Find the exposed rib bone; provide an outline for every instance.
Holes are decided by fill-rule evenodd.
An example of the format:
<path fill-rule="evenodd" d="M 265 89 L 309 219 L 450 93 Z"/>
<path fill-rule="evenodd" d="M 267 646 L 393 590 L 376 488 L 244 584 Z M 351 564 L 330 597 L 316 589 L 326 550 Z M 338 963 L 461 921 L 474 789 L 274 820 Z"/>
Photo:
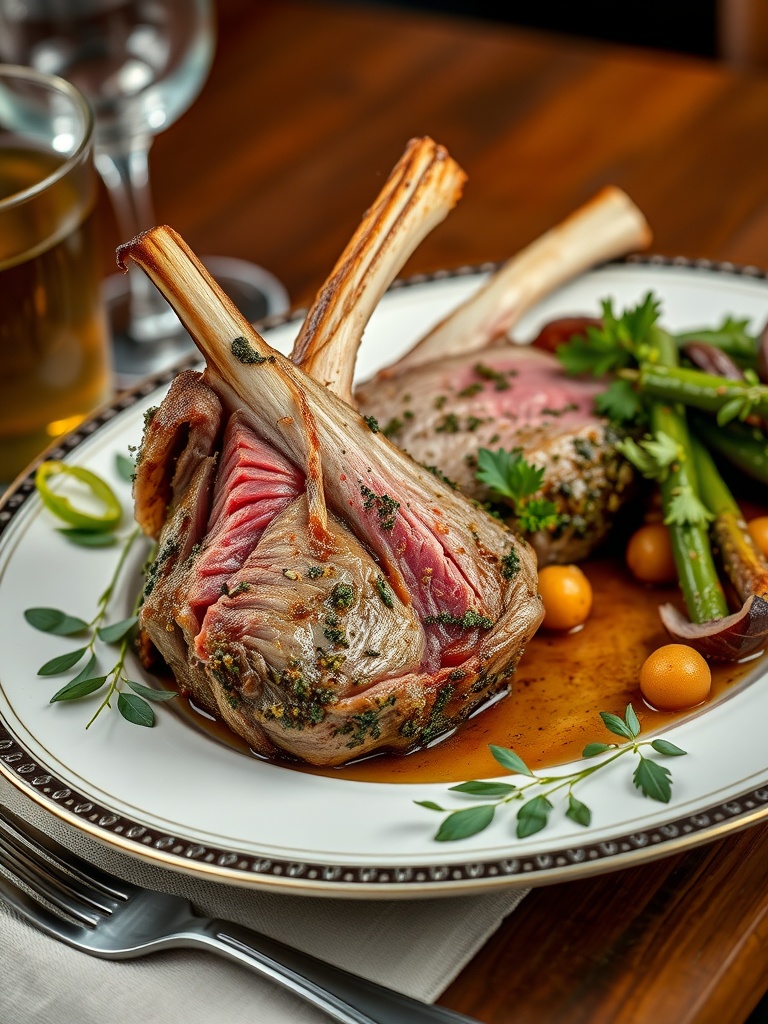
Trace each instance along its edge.
<path fill-rule="evenodd" d="M 423 508 L 425 520 L 432 522 L 435 505 L 439 506 L 440 538 L 451 537 L 452 555 L 459 571 L 469 577 L 480 575 L 485 581 L 478 591 L 495 604 L 496 615 L 503 600 L 499 591 L 497 565 L 477 561 L 476 550 L 479 535 L 487 551 L 500 558 L 512 544 L 519 547 L 519 561 L 528 568 L 532 562 L 527 546 L 483 514 L 474 522 L 473 505 L 377 432 L 371 431 L 361 416 L 268 345 L 240 313 L 173 228 L 157 226 L 118 249 L 120 265 L 130 258 L 140 265 L 167 298 L 207 361 L 203 378 L 218 395 L 227 414 L 239 410 L 270 443 L 306 475 L 310 513 L 319 545 L 325 541 L 326 503 L 330 494 L 337 513 L 344 517 L 384 565 L 396 570 L 398 558 L 393 546 L 396 531 L 383 531 L 360 508 L 360 486 L 381 494 L 383 482 L 396 482 L 404 518 Z"/>
<path fill-rule="evenodd" d="M 622 190 L 612 185 L 602 189 L 595 197 L 510 259 L 472 295 L 438 324 L 398 361 L 380 372 L 381 376 L 390 376 L 430 361 L 482 349 L 503 337 L 525 312 L 544 296 L 571 278 L 600 263 L 648 247 L 653 236 L 642 213 Z"/>
<path fill-rule="evenodd" d="M 543 615 L 533 551 L 526 543 L 372 429 L 355 410 L 268 345 L 223 294 L 194 255 L 169 227 L 152 229 L 119 250 L 121 259 L 134 259 L 161 289 L 206 358 L 206 367 L 163 400 L 181 407 L 151 416 L 146 425 L 134 488 L 138 508 L 155 507 L 142 492 L 145 486 L 167 495 L 169 488 L 154 472 L 161 461 L 175 483 L 173 458 L 168 458 L 182 418 L 197 405 L 186 389 L 214 391 L 227 423 L 221 449 L 212 492 L 207 479 L 189 481 L 190 500 L 174 493 L 140 617 L 142 627 L 173 670 L 179 685 L 266 755 L 278 749 L 316 764 L 337 764 L 383 747 L 401 751 L 431 741 L 508 688 L 509 679 Z M 240 545 L 242 524 L 237 515 L 245 500 L 269 512 L 269 521 L 246 527 L 256 532 L 251 550 Z M 217 495 L 219 484 L 234 496 L 229 520 L 218 534 Z M 346 587 L 343 604 L 332 603 L 336 579 Z"/>
<path fill-rule="evenodd" d="M 374 204 L 370 208 L 315 299 L 293 347 L 291 359 L 313 378 L 353 406 L 352 381 L 357 351 L 365 326 L 384 292 L 420 241 L 443 219 L 460 198 L 466 175 L 443 147 L 425 137 L 411 140 Z"/>

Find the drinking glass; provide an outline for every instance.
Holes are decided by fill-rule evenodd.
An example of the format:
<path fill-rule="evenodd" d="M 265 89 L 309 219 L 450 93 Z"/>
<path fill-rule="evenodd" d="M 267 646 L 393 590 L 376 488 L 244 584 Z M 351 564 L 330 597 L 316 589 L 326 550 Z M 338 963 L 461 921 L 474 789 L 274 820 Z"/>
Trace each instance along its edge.
<path fill-rule="evenodd" d="M 168 128 L 195 100 L 207 79 L 215 49 L 216 31 L 212 0 L 0 0 L 0 57 L 68 78 L 89 100 L 95 112 L 95 162 L 111 197 L 123 242 L 156 224 L 150 189 L 149 153 L 154 135 Z M 105 292 L 113 343 L 113 362 L 119 385 L 165 367 L 193 347 L 178 318 L 146 276 L 135 267 L 106 280 Z M 242 260 L 212 257 L 202 260 L 250 321 L 288 309 L 288 295 L 281 283 L 266 270 Z"/>
<path fill-rule="evenodd" d="M 92 111 L 84 98 L 69 82 L 23 67 L 0 64 L 0 490 L 57 437 L 71 429 L 111 394 L 111 380 L 108 331 L 101 291 L 101 273 L 94 214 L 98 181 L 92 162 Z"/>

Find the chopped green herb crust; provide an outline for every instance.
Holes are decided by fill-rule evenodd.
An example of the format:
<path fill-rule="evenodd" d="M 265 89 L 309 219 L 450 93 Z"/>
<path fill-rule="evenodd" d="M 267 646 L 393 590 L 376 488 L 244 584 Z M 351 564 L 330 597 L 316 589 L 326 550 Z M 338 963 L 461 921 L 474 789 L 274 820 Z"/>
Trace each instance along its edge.
<path fill-rule="evenodd" d="M 276 358 L 272 355 L 268 356 L 261 356 L 244 337 L 236 337 L 231 344 L 231 351 L 234 357 L 240 362 L 246 365 L 254 364 L 259 365 L 268 362 L 274 363 Z"/>
<path fill-rule="evenodd" d="M 387 608 L 394 608 L 394 596 L 391 589 L 383 577 L 379 576 L 375 581 L 375 585 L 380 598 Z"/>
<path fill-rule="evenodd" d="M 368 510 L 374 508 L 379 519 L 381 528 L 385 530 L 391 530 L 395 524 L 397 512 L 400 507 L 400 503 L 387 494 L 378 495 L 365 485 L 360 484 L 360 491 L 363 498 L 363 509 Z"/>
<path fill-rule="evenodd" d="M 455 616 L 448 612 L 442 612 L 435 615 L 425 617 L 424 621 L 425 625 L 437 624 L 448 625 L 455 625 L 465 629 L 479 628 L 487 630 L 493 628 L 493 622 L 490 618 L 481 615 L 476 611 L 469 609 L 461 616 Z"/>
<path fill-rule="evenodd" d="M 339 610 L 346 610 L 350 608 L 354 599 L 354 591 L 351 585 L 339 582 L 335 584 L 330 594 L 329 599 L 330 604 L 335 608 Z"/>

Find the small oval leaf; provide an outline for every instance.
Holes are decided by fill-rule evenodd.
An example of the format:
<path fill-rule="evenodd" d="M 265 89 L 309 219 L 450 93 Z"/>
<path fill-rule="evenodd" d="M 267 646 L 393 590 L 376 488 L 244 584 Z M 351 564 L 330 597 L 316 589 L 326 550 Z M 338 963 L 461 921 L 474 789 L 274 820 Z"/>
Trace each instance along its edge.
<path fill-rule="evenodd" d="M 508 748 L 494 745 L 489 745 L 490 752 L 497 762 L 512 772 L 529 776 L 533 774 L 521 758 L 515 752 Z"/>
<path fill-rule="evenodd" d="M 115 534 L 75 528 L 57 528 L 58 532 L 64 535 L 68 541 L 77 545 L 91 548 L 113 546 L 117 539 Z"/>
<path fill-rule="evenodd" d="M 546 826 L 552 805 L 546 797 L 537 796 L 521 806 L 518 812 L 516 834 L 520 839 L 542 830 Z"/>
<path fill-rule="evenodd" d="M 38 671 L 38 675 L 43 676 L 48 676 L 57 674 L 67 670 L 75 665 L 81 659 L 88 649 L 88 647 L 84 647 L 58 656 L 45 663 Z"/>
<path fill-rule="evenodd" d="M 591 823 L 591 812 L 588 806 L 569 793 L 569 805 L 566 814 L 568 818 L 581 825 L 587 828 Z"/>
<path fill-rule="evenodd" d="M 92 678 L 97 660 L 95 655 L 91 655 L 86 664 L 81 670 L 76 677 L 73 678 L 72 682 L 79 682 L 85 679 Z"/>
<path fill-rule="evenodd" d="M 632 704 L 628 704 L 625 713 L 625 722 L 631 733 L 633 738 L 636 738 L 639 734 L 641 730 L 639 720 L 633 707 Z"/>
<path fill-rule="evenodd" d="M 610 750 L 615 749 L 616 745 L 597 742 L 594 742 L 586 745 L 582 752 L 582 757 L 587 758 L 593 757 Z"/>
<path fill-rule="evenodd" d="M 484 804 L 453 812 L 444 820 L 435 836 L 436 841 L 452 841 L 462 839 L 476 834 L 485 829 L 493 819 L 496 805 L 490 804 Z"/>
<path fill-rule="evenodd" d="M 121 453 L 116 453 L 115 466 L 117 474 L 125 481 L 130 483 L 133 481 L 136 469 L 133 459 Z"/>
<path fill-rule="evenodd" d="M 43 632 L 64 636 L 72 635 L 89 629 L 89 624 L 77 616 L 71 616 L 59 609 L 43 607 L 25 609 L 24 616 L 27 622 L 35 628 Z"/>
<path fill-rule="evenodd" d="M 113 643 L 123 639 L 138 622 L 138 617 L 134 615 L 128 618 L 101 628 L 98 631 L 98 636 L 100 640 L 106 643 Z"/>
<path fill-rule="evenodd" d="M 608 712 L 600 712 L 600 716 L 607 729 L 613 733 L 628 739 L 634 739 L 632 733 L 624 721 L 616 715 Z"/>
<path fill-rule="evenodd" d="M 101 688 L 106 681 L 107 676 L 102 676 L 82 679 L 78 676 L 77 678 L 71 681 L 54 694 L 50 699 L 50 703 L 79 699 L 92 693 Z"/>
<path fill-rule="evenodd" d="M 169 700 L 180 695 L 178 691 L 166 690 L 157 690 L 131 680 L 126 680 L 131 689 L 142 697 L 151 701 L 162 702 Z"/>
<path fill-rule="evenodd" d="M 651 742 L 651 746 L 659 753 L 669 756 L 681 756 L 686 754 L 687 752 L 669 741 L 662 739 L 657 739 Z"/>
<path fill-rule="evenodd" d="M 468 781 L 448 788 L 453 791 L 465 793 L 472 795 L 490 797 L 505 797 L 518 790 L 514 785 L 498 782 Z"/>
<path fill-rule="evenodd" d="M 118 710 L 125 719 L 133 724 L 149 727 L 154 725 L 155 717 L 154 712 L 148 703 L 137 695 L 120 693 L 118 696 Z"/>

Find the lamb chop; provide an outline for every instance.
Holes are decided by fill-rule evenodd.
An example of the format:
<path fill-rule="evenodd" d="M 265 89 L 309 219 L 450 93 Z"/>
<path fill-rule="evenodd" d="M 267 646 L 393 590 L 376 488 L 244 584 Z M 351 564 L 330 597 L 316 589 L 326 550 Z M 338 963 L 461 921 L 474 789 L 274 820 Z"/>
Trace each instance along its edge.
<path fill-rule="evenodd" d="M 338 364 L 333 345 L 324 345 L 334 324 L 342 333 L 348 320 L 336 312 L 353 309 L 360 280 L 374 281 L 361 308 L 373 309 L 373 294 L 385 288 L 419 235 L 443 216 L 458 197 L 464 174 L 432 140 L 419 140 L 410 147 L 339 264 L 336 298 L 323 306 L 324 292 L 309 314 L 305 336 L 320 383 L 270 347 L 239 314 L 184 243 L 169 227 L 156 228 L 121 248 L 120 259 L 137 261 L 166 295 L 207 360 L 205 371 L 180 373 L 145 428 L 134 487 L 136 519 L 159 544 L 146 581 L 141 628 L 173 672 L 180 689 L 246 739 L 258 754 L 295 757 L 314 764 L 334 765 L 380 749 L 403 751 L 440 737 L 505 688 L 542 617 L 534 553 L 528 544 L 402 452 L 335 393 L 343 384 L 324 385 Z M 353 332 L 362 333 L 363 312 Z"/>
<path fill-rule="evenodd" d="M 554 503 L 558 524 L 529 536 L 540 563 L 581 561 L 597 548 L 608 534 L 617 511 L 635 491 L 635 472 L 615 447 L 619 437 L 607 420 L 595 414 L 593 399 L 604 386 L 592 379 L 567 377 L 552 351 L 510 343 L 506 336 L 522 314 L 546 293 L 594 264 L 648 246 L 651 234 L 641 213 L 620 189 L 606 188 L 587 204 L 502 266 L 476 293 L 444 319 L 399 360 L 356 388 L 354 397 L 361 412 L 376 418 L 389 436 L 419 463 L 436 467 L 464 492 L 482 502 L 491 498 L 488 488 L 475 477 L 479 449 L 520 450 L 528 463 L 544 469 L 543 486 L 536 496 Z"/>
<path fill-rule="evenodd" d="M 379 418 L 383 431 L 420 463 L 438 468 L 459 490 L 483 503 L 498 497 L 477 476 L 479 450 L 522 452 L 527 464 L 544 469 L 542 485 L 534 497 L 553 503 L 557 520 L 554 529 L 540 529 L 527 536 L 537 553 L 539 564 L 580 562 L 596 549 L 610 531 L 616 513 L 634 492 L 635 472 L 616 447 L 619 435 L 608 422 L 594 413 L 594 397 L 605 387 L 600 381 L 567 378 L 555 356 L 536 347 L 505 344 L 482 351 L 482 357 L 461 355 L 420 365 L 401 375 L 364 384 L 356 393 L 362 413 Z M 512 510 L 502 512 L 515 519 Z"/>

